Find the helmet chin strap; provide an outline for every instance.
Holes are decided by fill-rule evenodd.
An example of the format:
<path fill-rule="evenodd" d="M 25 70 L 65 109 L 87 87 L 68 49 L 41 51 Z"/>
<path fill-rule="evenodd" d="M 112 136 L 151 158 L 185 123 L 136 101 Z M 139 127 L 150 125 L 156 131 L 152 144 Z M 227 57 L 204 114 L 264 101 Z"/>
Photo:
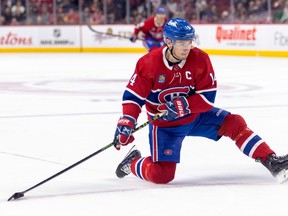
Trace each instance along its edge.
<path fill-rule="evenodd" d="M 172 46 L 171 50 L 168 48 L 170 52 L 170 53 L 173 57 L 174 58 L 180 62 L 181 60 L 182 62 L 182 60 L 176 57 L 173 53 L 174 46 Z"/>

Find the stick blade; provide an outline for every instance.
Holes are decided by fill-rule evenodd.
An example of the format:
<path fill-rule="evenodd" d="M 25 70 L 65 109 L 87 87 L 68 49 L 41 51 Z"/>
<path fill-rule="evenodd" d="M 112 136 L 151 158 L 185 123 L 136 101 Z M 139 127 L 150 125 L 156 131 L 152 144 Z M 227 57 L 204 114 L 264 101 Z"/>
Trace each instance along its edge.
<path fill-rule="evenodd" d="M 15 199 L 15 200 L 20 198 L 24 196 L 24 193 L 22 192 L 17 192 L 13 194 L 8 200 L 9 201 L 13 199 Z"/>

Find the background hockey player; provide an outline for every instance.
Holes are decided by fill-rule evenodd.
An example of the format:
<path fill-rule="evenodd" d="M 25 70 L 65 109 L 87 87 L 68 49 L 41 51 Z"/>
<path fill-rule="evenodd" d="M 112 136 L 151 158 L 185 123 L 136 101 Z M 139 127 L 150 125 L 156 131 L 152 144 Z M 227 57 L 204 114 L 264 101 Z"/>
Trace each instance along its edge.
<path fill-rule="evenodd" d="M 168 21 L 164 28 L 164 39 L 167 46 L 155 50 L 145 55 L 138 60 L 134 73 L 128 83 L 123 95 L 123 116 L 119 119 L 114 139 L 115 146 L 118 150 L 121 145 L 127 145 L 134 140 L 132 133 L 143 105 L 145 104 L 149 120 L 159 112 L 167 112 L 162 118 L 154 121 L 149 126 L 149 134 L 150 156 L 142 157 L 139 151 L 133 149 L 117 167 L 116 175 L 120 178 L 131 173 L 144 180 L 152 182 L 166 184 L 174 179 L 177 164 L 180 160 L 180 152 L 183 139 L 187 136 L 200 136 L 216 141 L 225 135 L 233 140 L 242 153 L 260 162 L 276 177 L 282 182 L 287 179 L 288 155 L 278 157 L 263 139 L 250 129 L 241 115 L 233 114 L 228 111 L 215 107 L 214 102 L 216 96 L 217 82 L 213 68 L 208 54 L 193 45 L 195 40 L 195 32 L 193 27 L 185 20 L 181 18 L 175 18 Z"/>
<path fill-rule="evenodd" d="M 163 30 L 164 26 L 168 19 L 165 14 L 165 10 L 163 7 L 159 7 L 156 11 L 156 15 L 149 18 L 143 22 L 137 24 L 134 30 L 134 32 L 130 38 L 131 42 L 135 42 L 137 40 L 139 35 L 141 35 L 141 39 L 143 39 L 143 44 L 147 51 L 149 52 L 156 48 L 158 48 L 164 45 L 163 36 Z"/>

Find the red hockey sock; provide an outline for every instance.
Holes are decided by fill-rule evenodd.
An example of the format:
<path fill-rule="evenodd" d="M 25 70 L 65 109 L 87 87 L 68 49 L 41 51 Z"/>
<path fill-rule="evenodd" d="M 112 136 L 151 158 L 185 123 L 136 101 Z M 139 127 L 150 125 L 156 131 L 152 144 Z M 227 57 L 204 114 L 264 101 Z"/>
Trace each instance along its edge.
<path fill-rule="evenodd" d="M 230 137 L 234 142 L 235 140 L 236 144 L 241 151 L 248 156 L 254 159 L 259 158 L 260 158 L 264 161 L 266 160 L 269 155 L 275 153 L 270 148 L 260 137 L 247 127 L 247 125 L 244 119 L 239 115 L 229 114 L 224 120 L 224 121 L 218 133 L 221 137 L 222 135 Z"/>
<path fill-rule="evenodd" d="M 134 175 L 140 178 L 154 183 L 161 184 L 166 184 L 173 180 L 175 175 L 176 167 L 176 163 L 172 162 L 152 162 L 151 156 L 147 157 L 141 158 L 132 161 L 131 166 L 131 170 Z"/>

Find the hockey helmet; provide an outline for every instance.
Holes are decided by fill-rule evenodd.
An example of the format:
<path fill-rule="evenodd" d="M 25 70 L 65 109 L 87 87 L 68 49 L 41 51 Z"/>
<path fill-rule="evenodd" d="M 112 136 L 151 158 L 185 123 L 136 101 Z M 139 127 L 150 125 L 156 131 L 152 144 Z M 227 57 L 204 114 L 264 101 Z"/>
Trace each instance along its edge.
<path fill-rule="evenodd" d="M 165 24 L 163 32 L 164 36 L 164 40 L 166 41 L 166 39 L 170 39 L 173 45 L 174 45 L 176 40 L 191 40 L 195 41 L 195 31 L 188 21 L 182 18 L 172 18 Z"/>
<path fill-rule="evenodd" d="M 158 7 L 156 11 L 156 14 L 165 14 L 165 8 L 161 7 Z"/>

